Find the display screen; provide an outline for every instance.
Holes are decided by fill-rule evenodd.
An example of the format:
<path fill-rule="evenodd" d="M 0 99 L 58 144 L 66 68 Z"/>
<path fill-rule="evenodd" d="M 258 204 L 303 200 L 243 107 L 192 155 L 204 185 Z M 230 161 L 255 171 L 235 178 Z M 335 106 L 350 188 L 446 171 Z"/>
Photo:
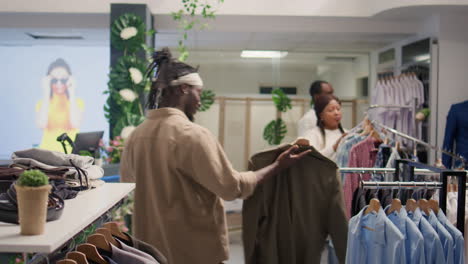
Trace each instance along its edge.
<path fill-rule="evenodd" d="M 63 151 L 62 145 L 56 140 L 59 135 L 67 133 L 73 141 L 77 132 L 100 131 L 105 131 L 104 139 L 108 137 L 108 124 L 104 116 L 103 107 L 107 97 L 103 93 L 107 88 L 109 65 L 109 47 L 53 46 L 13 46 L 11 47 L 0 47 L 0 56 L 3 61 L 0 65 L 2 92 L 0 100 L 2 128 L 0 132 L 0 159 L 8 159 L 14 151 L 34 147 L 38 147 L 52 150 Z"/>

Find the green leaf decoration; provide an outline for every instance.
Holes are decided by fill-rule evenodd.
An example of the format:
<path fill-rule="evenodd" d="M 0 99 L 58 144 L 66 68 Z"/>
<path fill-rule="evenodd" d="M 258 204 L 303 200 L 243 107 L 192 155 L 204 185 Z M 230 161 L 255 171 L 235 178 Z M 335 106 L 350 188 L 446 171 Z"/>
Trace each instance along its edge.
<path fill-rule="evenodd" d="M 90 151 L 84 150 L 80 150 L 78 154 L 78 155 L 83 156 L 88 156 L 93 157 L 92 153 Z"/>
<path fill-rule="evenodd" d="M 282 112 L 286 112 L 288 109 L 292 109 L 291 101 L 290 99 L 281 89 L 277 88 L 272 91 L 272 98 L 275 105 L 278 110 Z"/>
<path fill-rule="evenodd" d="M 149 45 L 143 44 L 142 43 L 142 48 L 143 48 L 146 54 L 146 55 L 148 58 L 152 56 L 152 55 L 155 51 L 155 48 L 151 47 L 147 46 Z"/>
<path fill-rule="evenodd" d="M 121 56 L 112 70 L 109 75 L 108 90 L 106 91 L 109 95 L 105 107 L 104 105 L 105 116 L 109 123 L 112 130 L 112 135 L 115 136 L 120 135 L 122 129 L 127 126 L 131 125 L 136 126 L 140 124 L 144 118 L 144 104 L 143 99 L 146 87 L 149 82 L 149 80 L 145 78 L 139 83 L 135 84 L 132 80 L 130 73 L 128 69 L 133 68 L 137 69 L 144 75 L 146 67 L 146 63 L 135 56 Z M 136 98 L 134 101 L 130 102 L 124 100 L 118 92 L 123 89 L 129 89 L 138 94 L 139 98 Z"/>
<path fill-rule="evenodd" d="M 202 22 L 199 18 L 200 16 L 204 19 L 214 19 L 215 17 L 216 8 L 210 5 L 198 0 L 182 0 L 183 7 L 176 12 L 171 12 L 172 19 L 177 22 L 179 27 L 183 34 L 179 43 L 178 50 L 180 54 L 178 60 L 183 62 L 188 58 L 189 52 L 185 44 L 187 40 L 188 36 L 187 34 L 189 30 L 202 30 L 207 28 L 207 24 Z M 218 0 L 218 4 L 224 3 L 224 0 Z"/>
<path fill-rule="evenodd" d="M 128 13 L 121 16 L 115 20 L 111 27 L 111 45 L 115 48 L 121 50 L 125 52 L 133 53 L 141 49 L 141 44 L 145 42 L 145 38 L 146 32 L 145 25 L 140 17 L 130 13 Z M 132 36 L 127 39 L 123 39 L 121 35 L 123 30 L 129 30 L 130 27 L 136 29 L 136 34 L 132 29 L 132 34 L 127 36 Z"/>
<path fill-rule="evenodd" d="M 126 119 L 127 118 L 122 118 L 118 119 L 114 127 L 113 128 L 112 132 L 114 137 L 117 136 L 119 136 L 124 127 L 128 126 Z"/>
<path fill-rule="evenodd" d="M 287 128 L 285 122 L 280 118 L 277 119 L 272 121 L 265 127 L 263 134 L 263 138 L 271 145 L 277 145 L 281 143 L 281 142 L 284 138 L 287 132 Z"/>
<path fill-rule="evenodd" d="M 123 56 L 119 58 L 114 68 L 112 68 L 109 75 L 110 81 L 117 91 L 124 89 L 131 89 L 138 94 L 144 91 L 144 89 L 148 80 L 144 78 L 139 84 L 135 84 L 132 79 L 129 70 L 131 68 L 135 68 L 139 70 L 143 77 L 145 73 L 146 69 L 146 62 L 140 59 L 133 55 L 129 56 Z"/>
<path fill-rule="evenodd" d="M 201 106 L 199 109 L 200 112 L 203 112 L 209 110 L 209 109 L 214 102 L 215 100 L 215 93 L 211 90 L 203 90 L 201 96 Z"/>

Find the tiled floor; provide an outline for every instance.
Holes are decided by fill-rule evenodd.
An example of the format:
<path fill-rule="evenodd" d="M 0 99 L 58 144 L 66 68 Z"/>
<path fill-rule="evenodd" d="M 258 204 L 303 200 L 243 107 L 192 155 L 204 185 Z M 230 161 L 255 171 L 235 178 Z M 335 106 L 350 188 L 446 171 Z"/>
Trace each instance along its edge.
<path fill-rule="evenodd" d="M 235 231 L 229 233 L 230 245 L 230 259 L 226 262 L 224 263 L 229 264 L 240 264 L 244 263 L 244 259 L 242 242 L 241 231 Z"/>

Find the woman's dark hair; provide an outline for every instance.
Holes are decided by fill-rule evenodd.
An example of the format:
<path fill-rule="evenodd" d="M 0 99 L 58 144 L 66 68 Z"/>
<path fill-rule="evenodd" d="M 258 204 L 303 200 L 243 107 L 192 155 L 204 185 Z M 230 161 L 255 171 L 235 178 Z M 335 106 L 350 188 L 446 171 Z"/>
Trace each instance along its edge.
<path fill-rule="evenodd" d="M 322 121 L 320 117 L 321 114 L 329 103 L 333 100 L 336 100 L 341 106 L 341 102 L 336 96 L 332 95 L 322 95 L 317 98 L 317 99 L 314 105 L 314 109 L 316 114 L 317 120 L 317 126 L 319 127 L 324 140 L 323 144 L 325 145 L 326 144 L 325 131 L 324 123 Z M 338 126 L 339 129 L 342 134 L 344 133 L 344 129 L 342 127 L 341 122 Z"/>
<path fill-rule="evenodd" d="M 320 80 L 315 80 L 311 85 L 309 91 L 309 93 L 312 98 L 316 95 L 321 93 L 322 91 L 322 84 L 324 83 L 328 84 L 328 82 Z"/>
<path fill-rule="evenodd" d="M 47 71 L 47 75 L 49 75 L 53 69 L 61 67 L 63 68 L 67 71 L 69 75 L 73 75 L 72 74 L 71 70 L 69 66 L 65 61 L 64 59 L 60 58 L 58 58 L 50 64 Z"/>
<path fill-rule="evenodd" d="M 161 107 L 160 103 L 164 104 L 165 100 L 171 96 L 175 91 L 174 86 L 170 84 L 172 81 L 177 79 L 180 77 L 188 74 L 197 72 L 197 69 L 187 64 L 178 61 L 172 58 L 172 54 L 168 48 L 163 48 L 162 50 L 154 52 L 152 56 L 153 62 L 148 66 L 146 74 L 151 78 L 152 83 L 146 107 L 153 109 Z"/>

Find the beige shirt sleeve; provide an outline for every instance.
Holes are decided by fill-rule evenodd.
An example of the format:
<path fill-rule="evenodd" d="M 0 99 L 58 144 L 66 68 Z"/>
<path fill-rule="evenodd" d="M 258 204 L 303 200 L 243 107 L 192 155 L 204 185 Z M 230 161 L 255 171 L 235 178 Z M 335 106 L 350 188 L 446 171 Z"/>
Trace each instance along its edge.
<path fill-rule="evenodd" d="M 251 171 L 247 172 L 239 172 L 233 169 L 231 164 L 221 146 L 214 137 L 208 130 L 201 127 L 197 127 L 196 131 L 191 130 L 186 142 L 184 142 L 179 152 L 180 154 L 182 151 L 189 152 L 182 156 L 184 175 L 191 177 L 198 183 L 213 193 L 225 200 L 233 200 L 239 198 L 245 199 L 253 193 L 256 185 L 256 177 L 255 173 Z"/>
<path fill-rule="evenodd" d="M 131 146 L 132 146 L 131 136 L 125 143 L 124 152 L 123 150 L 120 162 L 120 182 L 129 182 L 133 183 L 136 182 L 135 170 L 133 170 L 131 166 L 132 162 L 131 163 L 132 157 L 132 150 Z"/>

